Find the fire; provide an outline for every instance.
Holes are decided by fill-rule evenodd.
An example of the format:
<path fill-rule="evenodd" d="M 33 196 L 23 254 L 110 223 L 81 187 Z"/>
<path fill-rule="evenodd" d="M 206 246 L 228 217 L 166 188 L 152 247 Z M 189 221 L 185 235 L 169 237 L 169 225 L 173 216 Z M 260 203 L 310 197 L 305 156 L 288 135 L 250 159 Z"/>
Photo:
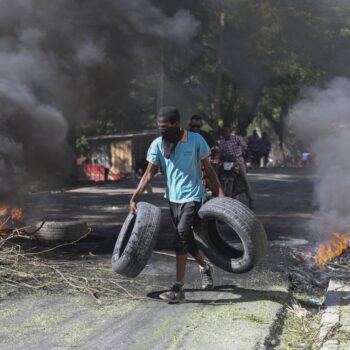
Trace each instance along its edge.
<path fill-rule="evenodd" d="M 314 258 L 315 262 L 321 267 L 323 267 L 330 261 L 334 258 L 341 255 L 348 247 L 347 243 L 348 241 L 348 236 L 345 234 L 334 232 L 331 236 L 330 240 L 325 244 L 320 245 Z"/>
<path fill-rule="evenodd" d="M 7 219 L 5 220 L 0 220 L 0 226 L 2 221 L 3 223 L 9 219 L 9 218 L 14 221 L 17 220 L 19 220 L 23 215 L 23 209 L 21 208 L 14 208 L 11 210 L 7 207 L 4 207 L 0 208 L 0 217 L 7 217 Z"/>
<path fill-rule="evenodd" d="M 1 207 L 3 208 L 0 208 L 0 216 L 5 216 L 9 214 L 9 208 L 5 207 Z"/>
<path fill-rule="evenodd" d="M 9 213 L 9 208 L 5 207 L 1 207 L 0 210 L 0 229 L 3 229 L 6 225 L 7 220 L 4 217 L 8 215 Z"/>
<path fill-rule="evenodd" d="M 0 236 L 9 236 L 22 234 L 22 229 L 15 228 L 11 228 L 10 226 L 15 224 L 15 222 L 22 218 L 23 214 L 23 209 L 21 208 L 13 208 L 11 209 L 7 207 L 0 207 Z"/>
<path fill-rule="evenodd" d="M 11 213 L 11 219 L 14 220 L 19 220 L 23 215 L 23 210 L 20 208 L 14 208 Z"/>

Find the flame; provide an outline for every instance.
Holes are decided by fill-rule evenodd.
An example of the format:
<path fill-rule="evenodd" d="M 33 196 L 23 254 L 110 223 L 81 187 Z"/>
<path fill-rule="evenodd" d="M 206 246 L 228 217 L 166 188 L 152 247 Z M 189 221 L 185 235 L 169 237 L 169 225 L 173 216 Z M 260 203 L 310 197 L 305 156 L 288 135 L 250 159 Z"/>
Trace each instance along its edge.
<path fill-rule="evenodd" d="M 5 216 L 9 214 L 9 208 L 5 207 L 1 207 L 3 208 L 0 208 L 0 216 Z"/>
<path fill-rule="evenodd" d="M 314 261 L 321 267 L 323 267 L 330 261 L 334 258 L 341 255 L 348 247 L 347 243 L 348 241 L 348 236 L 342 233 L 334 232 L 331 236 L 330 240 L 325 244 L 320 245 L 314 258 Z"/>
<path fill-rule="evenodd" d="M 23 215 L 23 209 L 19 208 L 14 208 L 11 213 L 11 219 L 14 220 L 19 220 Z"/>
<path fill-rule="evenodd" d="M 0 236 L 7 236 L 20 235 L 25 233 L 22 229 L 14 228 L 9 228 L 10 224 L 14 224 L 14 221 L 16 221 L 20 219 L 23 215 L 23 209 L 21 208 L 12 208 L 10 211 L 10 208 L 6 207 L 1 207 L 0 210 Z"/>

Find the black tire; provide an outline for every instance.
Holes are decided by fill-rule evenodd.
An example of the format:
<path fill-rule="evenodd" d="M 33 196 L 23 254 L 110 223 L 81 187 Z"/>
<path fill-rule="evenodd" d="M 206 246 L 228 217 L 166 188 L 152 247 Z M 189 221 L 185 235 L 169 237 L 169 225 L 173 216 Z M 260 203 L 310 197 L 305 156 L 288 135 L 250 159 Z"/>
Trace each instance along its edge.
<path fill-rule="evenodd" d="M 237 176 L 235 179 L 231 194 L 231 198 L 236 198 L 234 197 L 242 193 L 247 193 L 247 189 L 246 184 L 243 179 L 241 175 L 237 175 Z"/>
<path fill-rule="evenodd" d="M 242 180 L 241 176 L 238 175 L 238 176 L 230 178 L 224 178 L 223 183 L 222 185 L 225 196 L 229 197 L 234 198 L 238 195 L 244 192 L 246 192 L 246 185 L 244 181 Z"/>
<path fill-rule="evenodd" d="M 223 183 L 223 191 L 225 195 L 225 196 L 230 197 L 231 197 L 232 191 L 232 185 L 233 181 L 232 180 L 228 178 L 224 178 Z"/>
<path fill-rule="evenodd" d="M 160 230 L 161 216 L 161 212 L 160 208 L 145 202 L 139 202 L 137 205 L 137 216 L 129 213 L 122 227 L 115 245 L 112 258 L 112 269 L 116 272 L 127 277 L 134 278 L 143 270 L 147 263 L 157 239 Z"/>
<path fill-rule="evenodd" d="M 199 215 L 202 219 L 200 227 L 196 231 L 196 236 L 197 242 L 200 248 L 212 263 L 226 271 L 236 273 L 243 273 L 250 270 L 259 263 L 266 254 L 267 246 L 267 239 L 265 231 L 261 223 L 251 210 L 240 202 L 231 198 L 225 197 L 221 198 L 217 197 L 210 200 L 203 205 L 199 211 Z M 224 223 L 229 226 L 231 235 L 240 239 L 242 249 L 238 249 L 224 240 L 218 230 L 217 222 Z"/>
<path fill-rule="evenodd" d="M 42 222 L 33 222 L 29 225 L 34 231 L 40 227 L 42 224 L 42 226 L 39 231 L 34 234 L 35 237 L 41 241 L 54 242 L 71 242 L 77 240 L 85 234 L 87 233 L 87 225 L 85 221 L 74 219 L 67 218 L 65 219 L 61 219 L 49 220 L 45 221 L 43 225 Z"/>

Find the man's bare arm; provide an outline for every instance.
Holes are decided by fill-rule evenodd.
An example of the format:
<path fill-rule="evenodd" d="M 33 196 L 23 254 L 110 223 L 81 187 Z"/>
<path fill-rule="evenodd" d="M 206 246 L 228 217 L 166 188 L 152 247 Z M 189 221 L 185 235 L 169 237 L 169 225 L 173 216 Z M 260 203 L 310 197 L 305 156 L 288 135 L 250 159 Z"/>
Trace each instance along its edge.
<path fill-rule="evenodd" d="M 204 171 L 207 177 L 210 187 L 213 191 L 216 194 L 220 197 L 223 197 L 224 195 L 222 188 L 216 173 L 209 160 L 209 156 L 201 160 Z"/>
<path fill-rule="evenodd" d="M 152 180 L 154 173 L 157 167 L 158 166 L 154 164 L 149 162 L 147 168 L 136 189 L 130 201 L 130 210 L 133 214 L 137 214 L 137 209 L 136 204 L 140 196 Z"/>

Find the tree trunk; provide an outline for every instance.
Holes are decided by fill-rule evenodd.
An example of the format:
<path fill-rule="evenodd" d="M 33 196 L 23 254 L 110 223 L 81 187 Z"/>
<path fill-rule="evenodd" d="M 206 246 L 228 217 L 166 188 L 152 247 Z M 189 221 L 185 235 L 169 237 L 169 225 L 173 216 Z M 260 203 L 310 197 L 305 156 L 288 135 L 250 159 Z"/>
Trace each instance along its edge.
<path fill-rule="evenodd" d="M 281 111 L 279 116 L 279 120 L 275 120 L 270 112 L 265 109 L 262 113 L 269 122 L 276 134 L 277 134 L 279 142 L 279 146 L 282 154 L 283 164 L 286 165 L 286 158 L 284 146 L 285 126 L 287 117 L 288 117 L 289 108 L 289 104 L 285 103 L 281 106 Z"/>
<path fill-rule="evenodd" d="M 289 105 L 286 103 L 285 102 L 282 106 L 281 113 L 280 112 L 279 131 L 279 144 L 282 154 L 283 160 L 283 164 L 286 165 L 286 157 L 284 147 L 284 142 L 285 128 L 286 120 L 288 115 L 289 109 Z"/>
<path fill-rule="evenodd" d="M 263 88 L 261 87 L 256 93 L 252 101 L 249 112 L 249 115 L 245 118 L 241 120 L 238 120 L 236 132 L 240 135 L 244 134 L 246 131 L 248 127 L 253 121 L 257 113 L 257 109 L 262 95 Z"/>

